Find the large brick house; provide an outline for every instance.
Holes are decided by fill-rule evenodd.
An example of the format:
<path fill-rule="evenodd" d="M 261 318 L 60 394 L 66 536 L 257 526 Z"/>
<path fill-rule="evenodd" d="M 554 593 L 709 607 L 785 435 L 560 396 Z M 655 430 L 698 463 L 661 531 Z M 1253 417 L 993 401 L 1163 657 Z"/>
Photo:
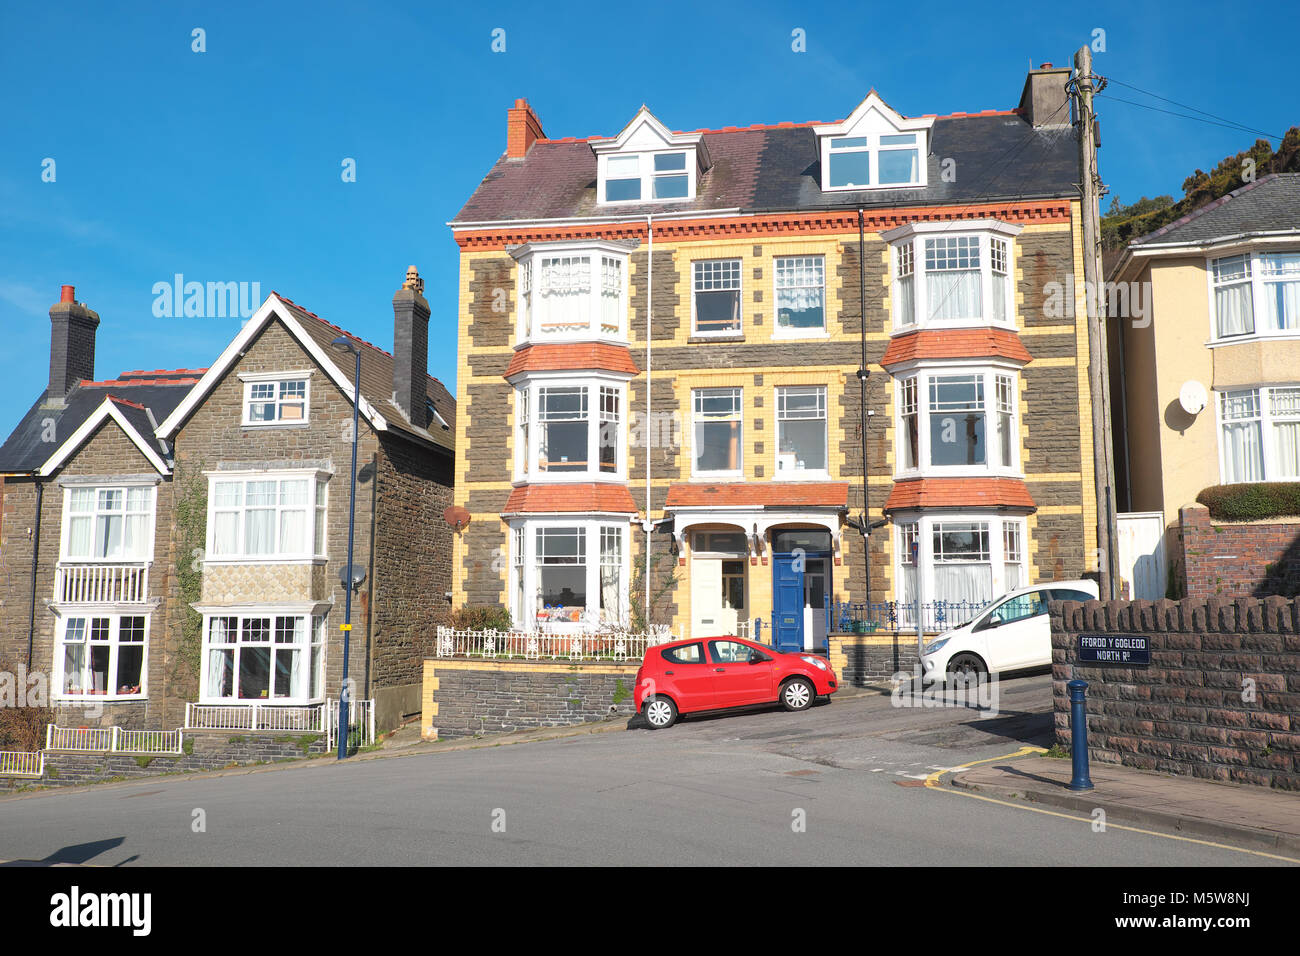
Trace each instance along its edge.
<path fill-rule="evenodd" d="M 374 699 L 378 724 L 391 725 L 419 708 L 419 666 L 449 609 L 451 533 L 441 515 L 451 503 L 455 402 L 441 383 L 426 374 L 429 308 L 414 270 L 393 299 L 395 355 L 381 351 L 273 292 L 208 369 L 126 373 L 108 381 L 93 380 L 97 315 L 75 300 L 71 286 L 53 309 L 50 386 L 0 449 L 4 523 L 0 535 L 0 662 L 46 673 L 59 720 L 139 728 L 173 728 L 183 721 L 187 704 L 314 707 L 340 695 L 344 593 L 339 574 L 347 562 L 354 355 L 330 347 L 341 336 L 362 353 L 355 563 L 368 572 L 354 598 L 350 670 L 354 698 Z"/>
<path fill-rule="evenodd" d="M 461 251 L 456 502 L 470 514 L 456 551 L 454 602 L 507 606 L 517 627 L 589 628 L 624 618 L 646 599 L 636 570 L 650 550 L 652 618 L 687 634 L 726 633 L 762 618 L 779 647 L 810 646 L 824 632 L 828 602 L 908 601 L 920 572 L 925 599 L 971 604 L 1035 580 L 1079 577 L 1092 568 L 1096 537 L 1082 281 L 1078 146 L 1064 89 L 1068 70 L 1031 70 L 1018 109 L 946 116 L 903 117 L 872 91 L 843 121 L 674 132 L 643 107 L 616 137 L 547 139 L 529 103 L 519 99 L 507 113 L 507 149 L 449 225 Z"/>

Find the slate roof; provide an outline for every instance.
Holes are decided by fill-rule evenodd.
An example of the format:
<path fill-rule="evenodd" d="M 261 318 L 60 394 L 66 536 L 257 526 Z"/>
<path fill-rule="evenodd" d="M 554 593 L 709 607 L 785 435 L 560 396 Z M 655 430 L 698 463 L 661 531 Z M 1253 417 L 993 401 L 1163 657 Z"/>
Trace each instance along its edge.
<path fill-rule="evenodd" d="M 737 209 L 744 211 L 814 211 L 848 207 L 890 207 L 1064 197 L 1078 198 L 1077 136 L 1072 126 L 1033 128 L 1014 111 L 936 117 L 932 130 L 927 182 L 924 188 L 822 193 L 818 144 L 811 124 L 706 132 L 703 138 L 714 164 L 700 176 L 695 200 L 652 205 L 656 213 Z M 523 159 L 500 157 L 451 224 L 593 217 L 643 216 L 649 207 L 642 203 L 596 204 L 597 160 L 587 140 L 537 140 Z M 955 175 L 944 181 L 942 161 L 949 159 Z"/>
<path fill-rule="evenodd" d="M 63 405 L 47 405 L 45 394 L 41 395 L 0 448 L 0 474 L 27 474 L 37 471 L 82 424 L 97 410 L 107 397 L 114 398 L 120 412 L 150 445 L 163 457 L 170 457 L 167 446 L 154 437 L 155 426 L 174 410 L 205 370 L 153 371 L 125 372 L 116 379 L 96 382 L 83 380 L 70 391 Z M 49 419 L 53 419 L 54 442 L 47 441 Z"/>
<path fill-rule="evenodd" d="M 1153 232 L 1133 240 L 1131 246 L 1136 247 L 1180 243 L 1201 243 L 1232 236 L 1291 231 L 1300 232 L 1300 173 L 1284 173 L 1265 176 L 1226 195 Z"/>
<path fill-rule="evenodd" d="M 313 340 L 328 353 L 349 383 L 355 374 L 355 360 L 348 355 L 340 355 L 331 350 L 331 342 L 340 335 L 345 335 L 362 346 L 361 391 L 364 398 L 397 430 L 426 439 L 454 453 L 456 414 L 455 399 L 439 379 L 427 375 L 427 398 L 447 425 L 446 429 L 433 417 L 425 429 L 413 425 L 393 399 L 393 355 L 323 319 L 279 293 L 273 292 Z"/>

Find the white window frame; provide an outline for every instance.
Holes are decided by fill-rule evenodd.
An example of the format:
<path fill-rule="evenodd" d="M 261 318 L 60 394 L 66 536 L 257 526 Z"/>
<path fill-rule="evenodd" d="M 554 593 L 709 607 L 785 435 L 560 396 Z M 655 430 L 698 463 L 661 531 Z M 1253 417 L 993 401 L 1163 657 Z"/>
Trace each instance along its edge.
<path fill-rule="evenodd" d="M 829 480 L 831 453 L 829 437 L 829 388 L 824 385 L 793 384 L 776 386 L 774 390 L 774 404 L 776 419 L 776 438 L 773 462 L 774 468 L 773 481 Z M 823 427 L 823 445 L 826 467 L 821 469 L 801 469 L 797 467 L 782 469 L 781 434 L 781 423 L 788 421 L 814 421 L 819 420 L 814 418 L 786 418 L 787 393 L 793 389 L 816 389 L 819 393 L 819 410 L 822 414 L 821 420 Z"/>
<path fill-rule="evenodd" d="M 1273 392 L 1283 390 L 1300 389 L 1300 383 L 1276 383 L 1263 385 L 1250 385 L 1213 390 L 1215 415 L 1216 441 L 1218 446 L 1220 483 L 1292 482 L 1300 481 L 1300 475 L 1281 475 L 1277 448 L 1276 425 L 1300 421 L 1300 414 L 1289 415 L 1274 413 Z M 1254 481 L 1229 476 L 1227 446 L 1224 436 L 1226 424 L 1233 422 L 1255 421 L 1259 422 L 1260 460 L 1262 477 Z M 1254 392 L 1258 406 L 1258 415 L 1248 418 L 1227 419 L 1224 415 L 1224 403 L 1229 395 Z"/>
<path fill-rule="evenodd" d="M 207 525 L 204 560 L 206 564 L 271 564 L 322 563 L 327 560 L 326 540 L 317 541 L 317 530 L 323 523 L 324 537 L 328 537 L 328 489 L 329 473 L 316 470 L 238 471 L 207 471 L 208 485 Z M 269 554 L 247 554 L 245 538 L 248 482 L 276 481 L 275 551 Z M 312 540 L 307 550 L 283 552 L 279 550 L 282 516 L 285 511 L 304 511 L 306 532 Z M 214 545 L 216 533 L 215 514 L 217 510 L 243 515 L 238 522 L 239 550 L 235 553 L 217 555 Z M 281 502 L 281 482 L 307 480 L 307 491 L 305 504 L 289 506 Z M 239 505 L 218 507 L 215 491 L 216 485 L 223 482 L 241 482 L 242 486 Z M 321 501 L 318 490 L 320 485 L 325 485 L 325 501 Z"/>
<path fill-rule="evenodd" d="M 537 542 L 539 530 L 579 528 L 584 536 L 583 552 L 587 603 L 579 621 L 546 621 L 548 629 L 563 631 L 591 630 L 599 627 L 602 618 L 600 584 L 601 569 L 604 562 L 602 556 L 603 532 L 617 528 L 621 536 L 621 552 L 619 566 L 620 607 L 607 619 L 625 622 L 631 617 L 628 593 L 630 579 L 632 526 L 626 515 L 565 514 L 552 517 L 518 517 L 510 520 L 510 571 L 508 586 L 512 595 L 522 593 L 522 617 L 511 601 L 515 627 L 530 631 L 536 629 L 540 579 Z"/>
<path fill-rule="evenodd" d="M 65 485 L 61 521 L 59 562 L 70 564 L 122 564 L 151 563 L 154 558 L 154 542 L 156 531 L 156 515 L 157 487 L 155 483 L 129 482 L 113 482 L 101 484 L 80 483 Z M 89 515 L 91 522 L 91 547 L 93 553 L 98 532 L 99 518 L 103 515 L 120 513 L 101 511 L 99 507 L 100 493 L 106 491 L 121 491 L 123 496 L 123 510 L 121 514 L 125 527 L 125 519 L 128 514 L 138 515 L 146 512 L 126 510 L 131 491 L 138 491 L 143 488 L 149 490 L 144 553 L 134 555 L 74 556 L 69 553 L 70 534 L 73 515 L 71 508 L 73 491 L 90 490 L 94 496 L 95 506 L 91 512 L 77 513 L 80 518 Z"/>
<path fill-rule="evenodd" d="M 743 259 L 734 257 L 727 257 L 692 260 L 690 277 L 691 336 L 713 338 L 743 338 L 745 325 L 744 272 Z M 699 330 L 696 302 L 696 295 L 700 292 L 725 292 L 735 291 L 738 297 L 739 309 L 736 328 L 723 330 Z M 697 285 L 700 280 L 697 271 L 698 266 L 718 264 L 726 263 L 729 269 L 734 263 L 736 289 L 698 289 Z M 705 278 L 705 281 L 719 281 Z"/>
<path fill-rule="evenodd" d="M 627 378 L 595 373 L 576 375 L 561 373 L 534 373 L 515 383 L 515 402 L 516 414 L 514 423 L 515 463 L 513 481 L 520 482 L 627 481 L 629 403 Z M 543 470 L 539 467 L 542 430 L 540 415 L 542 389 L 586 388 L 587 467 L 580 471 L 559 471 Z M 615 467 L 613 471 L 600 470 L 600 455 L 603 433 L 612 429 L 616 440 Z M 608 422 L 602 408 L 603 390 L 612 391 L 618 402 L 618 419 Z M 526 431 L 520 415 L 528 415 Z"/>
<path fill-rule="evenodd" d="M 511 251 L 517 261 L 516 288 L 515 348 L 528 344 L 598 341 L 628 345 L 629 285 L 630 281 L 629 252 L 625 246 L 603 240 L 528 244 Z M 558 321 L 563 316 L 551 314 L 554 304 L 545 293 L 547 263 L 553 260 L 587 258 L 587 275 L 585 295 L 586 322 Z M 607 324 L 604 320 L 606 302 L 610 298 L 615 299 L 612 307 L 618 322 Z M 618 273 L 618 288 L 613 296 L 609 296 L 611 267 Z M 554 326 L 549 332 L 542 329 L 545 325 Z"/>
<path fill-rule="evenodd" d="M 238 377 L 243 382 L 242 426 L 247 427 L 290 427 L 310 424 L 310 418 L 312 373 L 308 370 L 261 373 L 240 373 Z M 275 420 L 254 420 L 250 414 L 253 404 L 274 404 L 276 415 Z M 303 407 L 303 417 L 295 419 L 281 419 L 281 411 L 284 405 L 295 405 L 300 403 Z M 273 397 L 253 400 L 253 389 L 269 386 L 274 390 Z M 302 382 L 303 390 L 302 396 L 284 394 L 284 386 Z"/>
<path fill-rule="evenodd" d="M 144 611 L 79 611 L 61 616 L 58 620 L 53 655 L 53 684 L 50 690 L 52 698 L 59 701 L 100 702 L 143 700 L 148 698 L 148 675 L 151 614 Z M 109 641 L 95 643 L 109 648 L 108 674 L 113 676 L 117 672 L 121 648 L 120 635 L 122 618 L 144 618 L 143 638 L 139 644 L 142 649 L 139 692 L 134 694 L 122 694 L 106 686 L 104 694 L 66 691 L 68 678 L 65 668 L 68 627 L 75 620 L 85 621 L 82 643 L 84 647 L 83 676 L 90 666 L 92 623 L 94 619 L 109 619 Z"/>
<path fill-rule="evenodd" d="M 884 236 L 891 246 L 891 321 L 893 334 L 902 334 L 928 328 L 950 329 L 991 327 L 1015 330 L 1019 327 L 1015 297 L 1016 238 L 1021 228 L 992 220 L 978 220 L 954 229 L 951 223 L 914 223 L 888 231 Z M 980 314 L 972 317 L 954 318 L 931 317 L 926 264 L 926 240 L 977 239 L 980 277 Z M 907 314 L 899 285 L 910 264 L 912 313 Z M 994 294 L 997 284 L 1003 288 L 1004 316 L 995 315 Z M 995 261 L 1003 267 L 995 268 Z"/>
<path fill-rule="evenodd" d="M 851 130 L 839 135 L 821 136 L 822 190 L 828 192 L 906 189 L 915 189 L 927 186 L 928 170 L 929 140 L 928 132 L 921 129 L 882 129 L 874 131 Z M 831 161 L 833 154 L 863 153 L 868 156 L 868 182 L 836 186 L 831 184 Z M 885 152 L 916 152 L 915 175 L 909 182 L 881 183 L 880 178 L 880 161 Z M 889 143 L 884 140 L 912 135 L 913 143 Z M 849 140 L 853 145 L 835 145 Z M 856 140 L 865 141 L 859 145 Z"/>
<path fill-rule="evenodd" d="M 1284 340 L 1300 338 L 1300 325 L 1287 329 L 1275 329 L 1270 326 L 1267 305 L 1270 286 L 1289 281 L 1300 281 L 1300 273 L 1271 273 L 1264 270 L 1264 261 L 1268 256 L 1300 254 L 1300 248 L 1272 248 L 1260 249 L 1226 248 L 1206 257 L 1206 275 L 1211 345 L 1223 345 L 1262 340 Z M 1220 335 L 1217 295 L 1219 288 L 1245 285 L 1249 291 L 1247 298 L 1250 306 L 1253 326 L 1253 331 L 1231 335 Z M 1217 262 L 1239 256 L 1244 258 L 1250 274 L 1244 278 L 1220 282 L 1216 276 Z"/>
<path fill-rule="evenodd" d="M 693 201 L 696 197 L 698 161 L 695 148 L 691 146 L 679 146 L 661 149 L 602 153 L 598 158 L 598 195 L 600 205 L 683 203 Z M 635 158 L 637 165 L 636 177 L 619 175 L 613 179 L 620 180 L 637 178 L 640 182 L 640 193 L 638 198 L 608 199 L 609 167 L 611 161 L 627 161 Z M 657 198 L 653 195 L 657 179 L 685 175 L 687 182 L 687 194 L 683 196 Z M 679 155 L 683 156 L 684 170 L 656 170 L 657 156 Z"/>
<path fill-rule="evenodd" d="M 932 550 L 935 526 L 975 524 L 987 525 L 991 590 L 990 600 L 994 600 L 1012 590 L 1007 583 L 1007 566 L 1014 563 L 1019 567 L 1020 587 L 1028 586 L 1027 544 L 1028 540 L 1027 517 L 1009 516 L 998 512 L 973 510 L 949 513 L 900 512 L 894 516 L 894 564 L 896 587 L 894 599 L 902 603 L 905 599 L 903 590 L 904 568 L 910 565 L 910 557 L 906 554 L 908 542 L 907 529 L 913 527 L 918 545 L 917 574 L 923 583 L 922 604 L 931 604 L 935 599 L 934 570 L 936 563 Z M 1020 544 L 1019 555 L 1008 555 L 1008 527 Z M 909 602 L 915 602 L 915 593 L 906 597 Z M 909 615 L 907 620 L 914 620 L 914 615 Z"/>
<path fill-rule="evenodd" d="M 895 477 L 999 476 L 1023 478 L 1019 439 L 1020 419 L 1019 399 L 1022 386 L 1018 368 L 1008 365 L 955 365 L 927 364 L 923 366 L 912 365 L 894 373 L 895 401 Z M 985 417 L 985 463 L 981 465 L 935 465 L 931 463 L 930 384 L 936 378 L 976 376 L 983 382 L 983 413 Z M 908 382 L 915 382 L 918 426 L 918 462 L 916 468 L 904 468 L 906 434 L 903 421 L 906 408 L 906 394 Z M 1006 409 L 1012 415 L 1009 432 L 1011 459 L 1010 467 L 1001 464 L 1003 448 L 998 421 L 1004 407 L 1000 399 L 999 387 L 1006 379 L 1010 385 L 1010 402 Z"/>
<path fill-rule="evenodd" d="M 691 389 L 691 426 L 690 431 L 691 453 L 691 478 L 724 479 L 738 479 L 744 476 L 745 407 L 743 386 L 711 386 Z M 696 424 L 702 421 L 734 421 L 739 422 L 737 445 L 737 459 L 736 468 L 720 470 L 702 470 L 696 467 L 697 449 Z M 699 398 L 703 392 L 721 392 L 729 391 L 734 393 L 736 406 L 735 416 L 702 418 L 698 410 Z"/>
<path fill-rule="evenodd" d="M 811 255 L 774 256 L 772 271 L 773 319 L 773 330 L 772 335 L 773 339 L 828 338 L 826 273 L 825 256 L 817 254 Z M 821 293 L 822 322 L 820 326 L 798 327 L 782 327 L 780 323 L 781 295 L 783 291 L 812 289 L 817 288 Z M 822 275 L 820 285 L 796 284 L 781 285 L 781 263 L 800 260 L 815 262 Z"/>
<path fill-rule="evenodd" d="M 328 646 L 327 613 L 279 608 L 254 608 L 235 610 L 208 610 L 203 615 L 199 699 L 200 704 L 250 706 L 255 704 L 296 705 L 304 706 L 323 702 L 325 698 L 325 668 Z M 241 652 L 245 646 L 266 647 L 270 650 L 268 697 L 242 698 L 238 696 Z M 294 697 L 273 697 L 275 678 L 275 652 L 277 648 L 293 648 L 306 655 L 306 695 Z M 217 696 L 209 694 L 211 650 L 232 650 L 232 686 L 237 693 L 231 697 Z M 270 641 L 253 643 L 242 640 L 244 622 L 253 619 L 270 619 Z M 305 639 L 289 643 L 276 642 L 277 618 L 288 618 L 304 622 L 301 632 Z M 235 641 L 218 644 L 212 641 L 214 619 L 232 618 L 237 621 Z M 313 651 L 317 653 L 316 674 L 311 673 Z M 311 689 L 314 680 L 318 692 L 313 696 Z"/>

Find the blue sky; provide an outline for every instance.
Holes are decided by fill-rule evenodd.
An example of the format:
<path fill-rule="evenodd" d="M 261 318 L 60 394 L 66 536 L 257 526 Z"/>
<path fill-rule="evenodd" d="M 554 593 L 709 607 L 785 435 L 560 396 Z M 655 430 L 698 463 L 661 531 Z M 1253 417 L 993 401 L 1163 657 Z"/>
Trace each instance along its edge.
<path fill-rule="evenodd" d="M 154 317 L 152 286 L 182 272 L 187 280 L 260 283 L 263 296 L 273 289 L 383 347 L 392 346 L 391 296 L 411 262 L 421 269 L 431 307 L 430 371 L 454 389 L 457 253 L 446 224 L 504 149 L 506 111 L 516 97 L 529 98 L 550 137 L 615 134 L 644 101 L 672 129 L 843 118 L 872 86 L 905 115 L 1014 108 L 1030 63 L 1069 64 L 1073 51 L 1104 29 L 1106 50 L 1095 55 L 1096 72 L 1278 136 L 1300 119 L 1286 76 L 1299 16 L 1283 4 L 1262 18 L 1215 3 L 1105 3 L 1072 11 L 1061 5 L 950 5 L 890 22 L 891 5 L 801 4 L 717 5 L 470 4 L 174 2 L 0 3 L 0 353 L 0 435 L 8 432 L 47 384 L 50 308 L 64 282 L 101 315 L 96 366 L 100 379 L 131 368 L 206 367 L 238 330 L 239 319 Z M 1256 136 L 1103 100 L 1101 172 L 1122 200 L 1179 191 L 1186 175 L 1252 143 Z M 1113 84 L 1111 94 L 1174 108 Z M 793 29 L 806 31 L 807 53 L 791 51 Z M 505 29 L 506 52 L 491 52 L 493 29 Z M 341 181 L 343 159 L 356 160 L 356 182 Z M 206 32 L 206 53 L 191 51 L 195 27 Z M 42 182 L 44 159 L 55 159 L 55 182 Z"/>

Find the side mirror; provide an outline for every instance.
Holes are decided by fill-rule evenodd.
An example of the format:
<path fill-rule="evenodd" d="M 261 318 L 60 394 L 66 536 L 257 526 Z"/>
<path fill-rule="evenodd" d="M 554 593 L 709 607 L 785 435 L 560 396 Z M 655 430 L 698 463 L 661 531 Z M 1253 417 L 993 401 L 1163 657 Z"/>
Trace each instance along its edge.
<path fill-rule="evenodd" d="M 758 651 L 752 651 L 749 657 L 749 664 L 761 663 L 770 659 Z"/>

